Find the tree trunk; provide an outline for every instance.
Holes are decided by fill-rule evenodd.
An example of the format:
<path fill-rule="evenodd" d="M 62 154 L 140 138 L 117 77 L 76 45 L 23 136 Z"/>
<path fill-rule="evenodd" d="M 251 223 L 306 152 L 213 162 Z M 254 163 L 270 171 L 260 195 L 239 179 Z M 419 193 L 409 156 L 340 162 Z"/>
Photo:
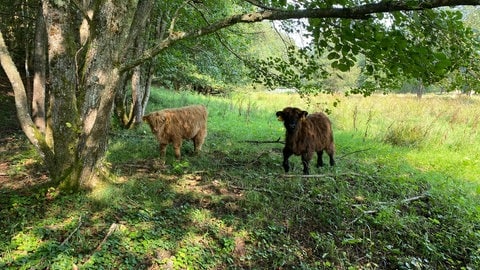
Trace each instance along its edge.
<path fill-rule="evenodd" d="M 142 84 L 142 70 L 141 66 L 134 67 L 132 78 L 132 98 L 133 100 L 131 117 L 130 121 L 129 128 L 131 128 L 137 125 L 142 122 L 142 113 L 143 109 L 142 107 L 143 103 L 144 89 L 144 84 Z"/>
<path fill-rule="evenodd" d="M 421 99 L 423 96 L 425 89 L 425 88 L 424 84 L 422 80 L 419 80 L 418 83 L 417 88 L 417 92 L 416 94 L 418 99 Z"/>
<path fill-rule="evenodd" d="M 122 75 L 118 69 L 128 48 L 132 46 L 131 37 L 124 34 L 129 32 L 133 16 L 134 6 L 117 5 L 107 1 L 94 12 L 90 25 L 89 34 L 86 45 L 81 50 L 85 47 L 84 59 L 80 62 L 84 68 L 78 70 L 78 92 L 84 94 L 78 98 L 80 124 L 73 125 L 77 135 L 74 155 L 75 159 L 71 163 L 72 168 L 71 175 L 63 181 L 63 186 L 67 189 L 90 189 L 95 187 L 102 174 L 101 166 L 107 147 L 110 122 L 116 91 Z"/>
<path fill-rule="evenodd" d="M 58 7 L 54 4 L 44 2 L 43 9 L 48 37 L 48 58 L 50 75 L 49 82 L 50 101 L 49 102 L 49 117 L 47 125 L 48 132 L 46 140 L 52 144 L 54 155 L 53 160 L 47 161 L 47 167 L 51 168 L 50 173 L 51 178 L 57 182 L 61 182 L 70 177 L 77 158 L 75 152 L 79 141 L 78 134 L 80 123 L 79 113 L 77 105 L 77 82 L 75 57 L 78 44 L 73 37 L 76 32 L 75 23 L 71 21 L 75 16 L 71 12 L 68 7 Z"/>
<path fill-rule="evenodd" d="M 128 79 L 126 76 L 121 80 L 117 88 L 115 100 L 115 114 L 123 128 L 130 129 L 135 127 L 142 123 L 142 117 L 145 111 L 150 94 L 150 90 L 152 78 L 152 68 L 150 63 L 144 65 L 135 67 L 131 75 L 129 73 L 131 84 L 131 103 L 129 102 L 128 95 L 129 97 L 128 90 L 126 86 Z"/>
<path fill-rule="evenodd" d="M 37 149 L 41 152 L 40 148 L 40 143 L 37 135 L 38 131 L 35 127 L 29 113 L 28 106 L 28 101 L 26 91 L 21 76 L 12 59 L 8 52 L 3 36 L 2 32 L 0 32 L 0 63 L 6 74 L 12 86 L 14 92 L 15 98 L 15 104 L 17 112 L 17 116 L 19 120 L 21 127 L 27 137 Z"/>
<path fill-rule="evenodd" d="M 124 60 L 124 55 L 132 46 L 137 34 L 134 26 L 139 23 L 134 20 L 135 6 L 128 6 L 107 1 L 82 7 L 83 19 L 70 5 L 59 5 L 45 0 L 42 7 L 45 20 L 45 27 L 48 39 L 49 95 L 48 117 L 44 133 L 36 127 L 29 112 L 25 89 L 17 70 L 10 58 L 2 36 L 0 40 L 0 52 L 1 62 L 14 88 L 18 117 L 25 134 L 43 156 L 52 180 L 65 190 L 90 189 L 96 185 L 107 146 L 109 126 L 116 89 L 122 75 L 118 67 Z M 42 103 L 38 102 L 37 112 L 42 109 Z M 140 4 L 151 0 L 139 0 Z M 39 74 L 43 73 L 42 68 L 38 68 Z M 41 47 L 37 54 L 41 58 Z M 41 22 L 37 25 L 41 31 Z"/>
<path fill-rule="evenodd" d="M 33 80 L 32 112 L 33 120 L 37 128 L 43 133 L 45 132 L 46 123 L 45 114 L 46 85 L 46 81 L 47 43 L 47 33 L 41 5 L 38 11 L 36 23 L 35 36 L 34 56 L 33 63 L 34 61 L 33 70 L 34 75 Z"/>
<path fill-rule="evenodd" d="M 88 87 L 85 103 L 82 113 L 83 124 L 78 147 L 78 153 L 79 160 L 77 170 L 71 180 L 71 184 L 74 188 L 78 181 L 80 188 L 87 189 L 94 188 L 99 180 L 97 172 L 103 160 L 107 148 L 109 127 L 113 103 L 114 103 L 115 91 L 118 82 L 121 77 L 117 69 L 107 70 L 110 65 L 108 60 L 94 68 L 94 73 L 99 74 L 103 74 L 104 78 L 101 78 L 97 84 L 95 75 L 88 77 L 94 79 L 87 83 Z"/>
<path fill-rule="evenodd" d="M 142 119 L 149 96 L 150 87 L 152 74 L 150 61 L 134 67 L 130 77 L 131 85 L 131 105 L 127 101 L 127 95 L 126 80 L 119 85 L 118 90 L 123 92 L 117 92 L 115 100 L 115 107 L 116 115 L 124 128 L 130 129 L 135 127 L 142 123 Z M 138 28 L 139 34 L 135 40 L 134 48 L 129 55 L 134 58 L 140 56 L 143 52 L 148 38 L 145 31 L 141 32 L 141 29 L 145 29 L 147 26 L 147 20 L 139 18 L 146 16 L 150 10 L 152 4 L 146 1 L 142 3 L 140 3 L 135 17 L 139 23 Z"/>
<path fill-rule="evenodd" d="M 127 103 L 127 82 L 128 84 L 130 74 L 128 73 L 123 73 L 119 83 L 117 87 L 114 107 L 115 105 L 115 115 L 117 118 L 119 122 L 122 127 L 127 127 L 128 123 L 130 119 L 129 111 Z"/>
<path fill-rule="evenodd" d="M 145 87 L 145 92 L 142 103 L 142 110 L 141 115 L 143 116 L 145 113 L 146 106 L 147 106 L 150 95 L 150 91 L 153 77 L 153 63 L 150 61 L 147 66 L 146 69 L 146 74 Z"/>

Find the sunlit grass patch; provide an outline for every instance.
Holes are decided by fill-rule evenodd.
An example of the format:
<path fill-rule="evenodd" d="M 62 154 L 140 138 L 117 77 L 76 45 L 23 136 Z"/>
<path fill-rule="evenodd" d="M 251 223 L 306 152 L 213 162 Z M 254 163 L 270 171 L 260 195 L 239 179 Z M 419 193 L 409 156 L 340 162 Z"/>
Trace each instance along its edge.
<path fill-rule="evenodd" d="M 42 190 L 26 196 L 10 194 L 1 198 L 2 234 L 0 238 L 0 269 L 36 268 L 67 269 L 74 265 L 81 269 L 115 268 L 120 269 L 266 269 L 273 268 L 294 269 L 410 269 L 415 267 L 429 269 L 477 269 L 480 265 L 480 237 L 478 223 L 480 219 L 479 150 L 477 125 L 478 99 L 469 100 L 435 97 L 419 100 L 415 98 L 394 96 L 346 97 L 335 95 L 318 95 L 306 101 L 294 94 L 252 93 L 233 93 L 227 97 L 207 97 L 191 93 L 154 89 L 148 111 L 199 103 L 206 104 L 209 110 L 208 133 L 203 151 L 193 156 L 191 142 L 184 142 L 181 160 L 175 160 L 170 146 L 164 164 L 160 162 L 157 142 L 145 124 L 134 130 L 113 130 L 106 160 L 111 173 L 102 186 L 86 194 L 56 194 L 54 190 Z M 281 165 L 284 134 L 284 126 L 275 118 L 275 112 L 287 106 L 297 106 L 311 112 L 330 108 L 337 150 L 337 163 L 335 167 L 313 168 L 310 176 L 302 176 L 300 156 L 291 157 L 293 170 L 285 175 Z M 327 105 L 339 100 L 337 107 Z"/>

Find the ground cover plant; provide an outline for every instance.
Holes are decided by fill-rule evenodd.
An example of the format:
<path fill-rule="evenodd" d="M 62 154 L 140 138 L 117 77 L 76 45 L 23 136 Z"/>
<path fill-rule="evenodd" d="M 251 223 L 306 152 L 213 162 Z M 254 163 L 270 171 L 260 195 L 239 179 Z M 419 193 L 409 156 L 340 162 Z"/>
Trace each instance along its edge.
<path fill-rule="evenodd" d="M 209 111 L 208 134 L 202 154 L 193 156 L 193 143 L 184 143 L 181 161 L 176 161 L 169 146 L 165 164 L 160 163 L 158 145 L 146 124 L 135 130 L 121 130 L 113 124 L 106 163 L 111 174 L 100 187 L 89 193 L 59 194 L 58 190 L 42 185 L 46 180 L 38 158 L 22 136 L 11 134 L 2 139 L 0 203 L 0 269 L 260 269 L 476 269 L 480 267 L 480 152 L 478 126 L 480 111 L 479 100 L 474 97 L 435 96 L 418 99 L 406 96 L 375 96 L 369 97 L 318 95 L 304 100 L 294 94 L 278 94 L 258 92 L 237 92 L 224 98 L 154 89 L 147 112 L 198 103 L 206 105 Z M 293 104 L 309 111 L 329 110 L 333 124 L 337 149 L 337 166 L 317 169 L 312 166 L 311 177 L 303 177 L 300 157 L 291 157 L 293 171 L 285 175 L 281 166 L 284 128 L 276 119 L 275 112 Z"/>

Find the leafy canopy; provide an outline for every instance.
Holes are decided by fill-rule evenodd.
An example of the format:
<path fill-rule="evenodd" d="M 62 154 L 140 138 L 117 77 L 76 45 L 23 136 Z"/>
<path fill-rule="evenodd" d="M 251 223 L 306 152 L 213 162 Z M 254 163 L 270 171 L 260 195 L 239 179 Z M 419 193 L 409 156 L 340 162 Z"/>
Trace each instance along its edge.
<path fill-rule="evenodd" d="M 329 92 L 333 89 L 327 89 L 319 82 L 329 77 L 333 69 L 344 72 L 349 71 L 358 64 L 361 69 L 361 75 L 356 87 L 350 92 L 368 95 L 377 90 L 386 91 L 400 87 L 406 79 L 416 79 L 428 85 L 437 83 L 443 79 L 461 75 L 463 80 L 450 79 L 449 91 L 462 86 L 467 78 L 479 73 L 480 67 L 473 59 L 478 59 L 479 40 L 478 33 L 464 24 L 461 9 L 441 8 L 416 11 L 395 11 L 388 13 L 373 13 L 361 19 L 327 18 L 312 18 L 294 23 L 283 23 L 283 29 L 288 32 L 298 32 L 311 41 L 307 47 L 299 48 L 291 47 L 287 58 L 271 57 L 257 61 L 258 70 L 253 73 L 256 81 L 271 87 L 282 86 L 298 88 L 305 92 Z M 344 0 L 330 1 L 269 1 L 272 8 L 292 10 L 299 9 L 352 7 L 369 4 L 370 0 L 363 2 Z M 268 1 L 263 1 L 266 8 Z M 415 5 L 415 1 L 410 2 Z"/>

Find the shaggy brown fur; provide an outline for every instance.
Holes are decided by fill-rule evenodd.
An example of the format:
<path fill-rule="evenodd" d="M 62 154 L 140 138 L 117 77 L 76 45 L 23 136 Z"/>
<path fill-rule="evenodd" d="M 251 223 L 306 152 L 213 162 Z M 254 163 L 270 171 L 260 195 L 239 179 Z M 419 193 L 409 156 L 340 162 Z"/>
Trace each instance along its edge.
<path fill-rule="evenodd" d="M 191 139 L 193 140 L 195 152 L 198 153 L 201 149 L 207 134 L 207 121 L 208 113 L 205 106 L 201 105 L 194 105 L 186 107 L 167 109 L 150 113 L 150 114 L 143 116 L 143 120 L 149 124 L 152 132 L 156 137 L 160 145 L 160 152 L 162 160 L 165 156 L 167 145 L 171 143 L 174 149 L 177 160 L 181 157 L 180 150 L 183 139 Z"/>
<path fill-rule="evenodd" d="M 318 157 L 317 164 L 317 168 L 324 165 L 322 160 L 323 150 L 329 155 L 331 167 L 335 164 L 334 157 L 335 148 L 331 123 L 327 116 L 323 112 L 308 114 L 308 112 L 292 107 L 287 107 L 282 110 L 277 112 L 276 115 L 280 121 L 283 121 L 286 129 L 286 142 L 283 151 L 283 166 L 286 173 L 290 168 L 288 159 L 292 154 L 301 155 L 303 166 L 303 174 L 309 174 L 309 163 L 313 156 L 315 151 Z"/>

